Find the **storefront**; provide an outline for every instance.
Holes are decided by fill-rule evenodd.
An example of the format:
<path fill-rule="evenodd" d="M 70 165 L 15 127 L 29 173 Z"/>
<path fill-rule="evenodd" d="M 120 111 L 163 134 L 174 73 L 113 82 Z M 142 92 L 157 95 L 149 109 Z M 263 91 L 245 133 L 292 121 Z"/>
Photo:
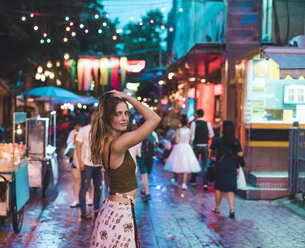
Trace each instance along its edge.
<path fill-rule="evenodd" d="M 214 125 L 215 116 L 218 120 L 220 116 L 220 106 L 219 99 L 222 94 L 221 75 L 221 66 L 224 60 L 224 56 L 223 53 L 225 49 L 225 44 L 213 44 L 195 44 L 187 54 L 171 65 L 165 74 L 164 81 L 166 82 L 165 89 L 170 85 L 177 84 L 177 89 L 170 94 L 169 95 L 169 101 L 175 101 L 177 106 L 181 108 L 181 112 L 189 117 L 193 116 L 198 109 L 203 109 L 205 113 L 204 119 Z"/>
<path fill-rule="evenodd" d="M 273 179 L 282 177 L 282 181 L 277 181 L 281 188 L 287 188 L 289 157 L 289 130 L 294 122 L 300 122 L 300 126 L 305 126 L 305 49 L 280 47 L 264 47 L 255 50 L 240 57 L 235 60 L 234 76 L 231 80 L 227 90 L 231 106 L 226 106 L 229 110 L 228 118 L 234 120 L 236 124 L 237 133 L 242 143 L 245 153 L 247 165 L 251 172 L 249 177 L 251 182 L 251 176 L 257 185 L 259 179 L 259 175 L 265 178 L 265 182 L 268 187 L 273 187 L 272 182 L 277 180 Z"/>

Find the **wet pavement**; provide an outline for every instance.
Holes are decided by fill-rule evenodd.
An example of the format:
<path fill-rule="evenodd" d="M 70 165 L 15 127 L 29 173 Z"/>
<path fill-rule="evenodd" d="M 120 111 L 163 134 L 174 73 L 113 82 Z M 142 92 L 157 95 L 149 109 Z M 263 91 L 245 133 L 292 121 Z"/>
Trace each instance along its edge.
<path fill-rule="evenodd" d="M 304 233 L 305 227 L 305 208 L 302 202 L 294 203 L 287 198 L 274 201 L 249 201 L 236 197 L 236 219 L 228 218 L 229 208 L 225 198 L 220 208 L 221 214 L 215 214 L 211 211 L 214 206 L 214 194 L 211 186 L 208 192 L 203 192 L 202 186 L 190 187 L 184 191 L 179 187 L 175 187 L 170 184 L 171 174 L 163 171 L 161 164 L 156 164 L 152 173 L 150 187 L 152 199 L 149 203 L 143 203 L 139 195 L 136 206 L 136 215 L 142 247 L 147 248 L 154 248 L 223 247 L 259 248 L 288 247 L 305 247 L 305 237 Z M 50 247 L 89 247 L 91 233 L 94 221 L 85 221 L 80 219 L 79 209 L 71 209 L 69 206 L 72 201 L 71 196 L 73 195 L 71 186 L 72 176 L 68 165 L 65 161 L 60 159 L 60 179 L 58 187 L 50 186 L 46 198 L 42 198 L 40 188 L 35 192 L 31 189 L 31 197 L 25 208 L 24 223 L 20 234 L 14 234 L 10 218 L 6 219 L 4 225 L 0 227 L 0 247 L 35 247 L 39 248 Z M 92 212 L 92 207 L 88 209 Z"/>

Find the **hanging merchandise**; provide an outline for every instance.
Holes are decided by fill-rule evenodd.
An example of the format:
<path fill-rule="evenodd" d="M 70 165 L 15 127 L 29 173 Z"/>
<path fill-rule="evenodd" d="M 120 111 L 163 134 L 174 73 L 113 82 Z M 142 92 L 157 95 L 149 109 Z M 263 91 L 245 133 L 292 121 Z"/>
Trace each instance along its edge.
<path fill-rule="evenodd" d="M 111 64 L 111 83 L 112 87 L 116 90 L 119 90 L 119 75 L 120 59 L 118 58 L 112 57 L 110 58 Z"/>
<path fill-rule="evenodd" d="M 108 83 L 108 58 L 101 58 L 100 61 L 100 85 L 107 85 Z"/>
<path fill-rule="evenodd" d="M 98 87 L 98 82 L 99 66 L 99 59 L 94 59 L 92 64 L 93 70 L 94 80 L 95 84 L 94 82 L 95 86 L 94 89 L 95 93 L 97 93 Z"/>
<path fill-rule="evenodd" d="M 120 65 L 121 83 L 122 89 L 125 85 L 126 75 L 126 73 L 127 57 L 121 57 L 120 60 Z"/>
<path fill-rule="evenodd" d="M 71 74 L 70 85 L 70 89 L 74 90 L 76 87 L 75 88 L 76 84 L 75 86 L 76 72 L 76 61 L 73 59 L 69 60 L 71 61 L 71 69 L 70 69 L 71 71 L 70 76 Z"/>
<path fill-rule="evenodd" d="M 77 69 L 78 85 L 78 90 L 81 91 L 83 87 L 83 82 L 84 68 L 85 70 L 84 66 L 83 59 L 79 59 L 77 65 Z"/>
<path fill-rule="evenodd" d="M 90 89 L 92 78 L 93 61 L 94 60 L 85 59 L 84 62 L 84 68 L 85 66 L 84 73 L 83 90 L 87 91 L 91 90 Z"/>

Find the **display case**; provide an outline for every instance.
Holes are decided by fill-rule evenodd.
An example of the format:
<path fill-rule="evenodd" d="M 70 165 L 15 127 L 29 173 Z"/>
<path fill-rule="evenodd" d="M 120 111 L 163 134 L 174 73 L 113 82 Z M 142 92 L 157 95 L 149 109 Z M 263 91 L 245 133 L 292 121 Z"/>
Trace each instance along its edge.
<path fill-rule="evenodd" d="M 17 144 L 16 141 L 16 135 L 22 136 L 24 126 L 26 119 L 26 113 L 22 112 L 17 112 L 13 114 L 13 124 L 12 143 L 0 144 L 0 217 L 3 221 L 10 213 L 12 214 L 13 228 L 15 232 L 19 232 L 21 229 L 23 224 L 24 206 L 29 198 L 29 194 L 28 171 L 26 155 L 26 147 L 24 144 L 24 140 Z"/>
<path fill-rule="evenodd" d="M 53 176 L 54 185 L 57 184 L 58 173 L 58 169 L 56 149 L 55 143 L 56 141 L 56 134 L 54 128 L 56 131 L 56 112 L 52 111 L 49 118 L 42 118 L 39 116 L 35 118 L 27 118 L 26 123 L 26 141 L 28 149 L 27 150 L 28 163 L 29 177 L 29 184 L 31 188 L 42 188 L 42 192 L 43 196 L 46 196 L 46 191 L 50 182 L 51 176 Z"/>

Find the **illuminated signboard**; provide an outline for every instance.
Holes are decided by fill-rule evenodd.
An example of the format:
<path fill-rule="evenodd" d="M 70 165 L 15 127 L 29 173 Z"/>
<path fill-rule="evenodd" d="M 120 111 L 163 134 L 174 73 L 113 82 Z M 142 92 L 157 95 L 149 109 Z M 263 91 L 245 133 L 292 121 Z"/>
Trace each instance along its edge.
<path fill-rule="evenodd" d="M 168 99 L 161 99 L 160 103 L 161 101 L 161 105 L 167 105 L 168 103 Z"/>
<path fill-rule="evenodd" d="M 129 60 L 128 59 L 127 64 L 125 69 L 127 73 L 138 73 L 144 70 L 146 66 L 146 61 L 144 60 Z"/>

